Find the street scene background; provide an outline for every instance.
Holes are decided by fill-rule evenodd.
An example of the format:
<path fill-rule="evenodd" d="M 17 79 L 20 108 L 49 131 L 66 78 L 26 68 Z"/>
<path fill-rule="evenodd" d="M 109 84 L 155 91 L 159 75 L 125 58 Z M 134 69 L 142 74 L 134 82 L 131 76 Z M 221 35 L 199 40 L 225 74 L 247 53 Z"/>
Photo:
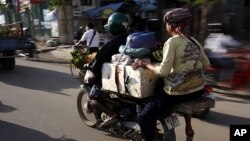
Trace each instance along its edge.
<path fill-rule="evenodd" d="M 190 34 L 198 39 L 205 48 L 213 51 L 209 53 L 229 58 L 234 63 L 233 67 L 229 68 L 233 73 L 232 78 L 224 83 L 219 83 L 217 78 L 225 79 L 223 73 L 219 76 L 218 74 L 209 81 L 213 89 L 212 94 L 214 94 L 216 99 L 215 107 L 211 109 L 208 115 L 202 119 L 196 118 L 192 118 L 192 122 L 195 133 L 193 141 L 229 141 L 229 126 L 234 124 L 245 125 L 249 125 L 250 121 L 250 51 L 250 4 L 249 0 L 193 0 L 109 0 L 1 0 L 0 9 L 0 27 L 21 21 L 23 28 L 28 28 L 29 32 L 35 43 L 34 56 L 28 58 L 28 53 L 22 50 L 17 50 L 15 56 L 16 65 L 14 70 L 9 71 L 3 70 L 0 64 L 0 141 L 99 141 L 103 140 L 118 141 L 125 140 L 87 126 L 82 122 L 77 111 L 76 100 L 81 84 L 79 80 L 72 77 L 70 73 L 69 63 L 72 58 L 70 52 L 73 52 L 74 36 L 80 26 L 85 27 L 88 22 L 93 22 L 101 37 L 101 45 L 105 43 L 109 37 L 103 26 L 106 24 L 109 15 L 116 11 L 126 14 L 130 21 L 130 32 L 147 30 L 146 23 L 152 19 L 158 19 L 153 25 L 157 34 L 157 38 L 164 43 L 170 36 L 166 34 L 164 22 L 162 24 L 162 16 L 166 10 L 177 7 L 185 7 L 190 9 L 193 15 L 192 23 L 189 29 Z M 176 128 L 177 141 L 186 140 L 184 119 L 180 116 L 181 126 Z M 216 39 L 222 39 L 225 48 L 214 48 L 220 41 Z M 218 67 L 214 67 L 211 72 L 217 72 Z M 1 32 L 0 39 L 5 38 Z"/>

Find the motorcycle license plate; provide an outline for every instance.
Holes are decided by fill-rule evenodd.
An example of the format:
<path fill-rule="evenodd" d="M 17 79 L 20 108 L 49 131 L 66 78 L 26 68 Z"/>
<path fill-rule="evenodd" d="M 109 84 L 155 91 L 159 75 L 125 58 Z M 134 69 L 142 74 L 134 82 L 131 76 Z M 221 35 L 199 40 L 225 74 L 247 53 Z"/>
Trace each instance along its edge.
<path fill-rule="evenodd" d="M 166 118 L 164 120 L 167 126 L 167 127 L 169 130 L 177 127 L 181 125 L 180 124 L 177 114 L 171 114 L 173 115 L 169 116 Z"/>

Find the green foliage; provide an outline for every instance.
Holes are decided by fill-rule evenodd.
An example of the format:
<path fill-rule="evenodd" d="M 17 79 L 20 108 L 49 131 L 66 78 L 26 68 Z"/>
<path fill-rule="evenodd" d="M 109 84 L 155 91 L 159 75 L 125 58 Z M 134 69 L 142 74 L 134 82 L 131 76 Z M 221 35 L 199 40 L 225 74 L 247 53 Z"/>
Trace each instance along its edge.
<path fill-rule="evenodd" d="M 89 56 L 89 52 L 88 50 L 84 52 L 80 52 L 79 50 L 75 50 L 71 52 L 72 60 L 71 58 L 70 63 L 74 64 L 77 68 L 82 69 L 83 69 L 83 65 L 86 63 L 87 63 L 85 58 L 88 54 Z"/>
<path fill-rule="evenodd" d="M 49 7 L 51 8 L 62 5 L 72 5 L 72 0 L 49 0 Z"/>
<path fill-rule="evenodd" d="M 176 0 L 183 3 L 193 2 L 193 4 L 198 5 L 198 4 L 202 4 L 205 0 Z M 212 2 L 217 1 L 219 0 L 207 0 L 207 2 Z"/>
<path fill-rule="evenodd" d="M 5 10 L 14 8 L 12 7 L 14 6 L 10 3 L 2 4 L 0 2 L 0 10 Z"/>
<path fill-rule="evenodd" d="M 0 38 L 4 38 L 7 37 L 8 32 L 8 28 L 5 26 L 0 25 Z"/>
<path fill-rule="evenodd" d="M 77 50 L 76 50 L 72 52 L 71 51 L 72 59 L 71 58 L 70 63 L 74 64 L 77 68 L 82 69 L 84 64 L 84 58 L 82 54 Z"/>

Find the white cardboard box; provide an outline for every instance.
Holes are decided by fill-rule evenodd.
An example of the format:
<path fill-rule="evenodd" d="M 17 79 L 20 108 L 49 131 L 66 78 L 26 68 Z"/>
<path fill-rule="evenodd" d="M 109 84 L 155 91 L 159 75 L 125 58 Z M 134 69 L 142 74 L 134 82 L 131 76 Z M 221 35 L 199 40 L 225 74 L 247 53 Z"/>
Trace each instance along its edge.
<path fill-rule="evenodd" d="M 152 95 L 156 80 L 157 79 L 154 73 L 146 69 L 140 68 L 133 70 L 131 66 L 127 65 L 126 66 L 122 65 L 118 65 L 114 63 L 105 63 L 102 68 L 102 89 L 105 90 L 122 94 L 130 95 L 130 96 L 138 98 L 144 98 Z"/>

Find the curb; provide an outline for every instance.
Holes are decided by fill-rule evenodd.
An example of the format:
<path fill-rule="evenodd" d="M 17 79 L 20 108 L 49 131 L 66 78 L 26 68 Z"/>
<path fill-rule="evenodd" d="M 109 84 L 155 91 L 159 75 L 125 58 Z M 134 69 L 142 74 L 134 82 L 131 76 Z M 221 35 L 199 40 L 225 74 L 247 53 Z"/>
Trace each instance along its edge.
<path fill-rule="evenodd" d="M 40 48 L 36 49 L 36 51 L 38 54 L 43 53 L 44 53 L 55 50 L 58 48 L 56 47 L 51 47 L 47 48 Z"/>
<path fill-rule="evenodd" d="M 60 46 L 46 47 L 37 47 L 35 56 L 32 58 L 25 57 L 26 60 L 34 61 L 45 62 L 55 63 L 68 64 L 70 63 L 70 59 L 67 57 L 68 55 L 65 56 L 64 50 L 68 50 L 68 49 L 72 48 L 72 45 L 58 45 Z M 58 56 L 57 53 L 52 53 L 55 51 L 59 50 L 57 51 L 59 51 Z"/>
<path fill-rule="evenodd" d="M 55 50 L 60 49 L 65 49 L 72 48 L 72 45 L 59 45 L 61 46 L 49 47 L 41 47 L 36 49 L 37 53 L 44 53 Z"/>
<path fill-rule="evenodd" d="M 27 60 L 32 61 L 43 62 L 56 63 L 65 64 L 69 64 L 70 62 L 70 60 L 55 59 L 51 60 L 53 59 L 48 59 L 34 58 L 24 58 Z"/>

